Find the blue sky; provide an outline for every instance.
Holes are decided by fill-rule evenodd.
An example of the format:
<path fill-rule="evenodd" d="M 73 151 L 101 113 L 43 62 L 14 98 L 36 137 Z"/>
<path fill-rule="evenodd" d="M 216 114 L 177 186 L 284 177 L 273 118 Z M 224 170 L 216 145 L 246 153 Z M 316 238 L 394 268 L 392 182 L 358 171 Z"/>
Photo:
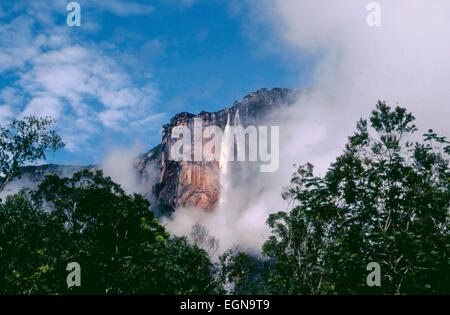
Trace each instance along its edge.
<path fill-rule="evenodd" d="M 300 88 L 309 84 L 310 63 L 294 57 L 295 52 L 278 40 L 268 24 L 260 23 L 257 14 L 242 1 L 196 0 L 155 0 L 151 1 L 99 0 L 78 0 L 81 7 L 81 27 L 66 26 L 66 6 L 69 1 L 62 0 L 40 1 L 19 1 L 8 0 L 0 2 L 0 124 L 13 118 L 29 115 L 50 115 L 58 119 L 58 129 L 68 147 L 47 159 L 50 163 L 83 164 L 101 162 L 111 149 L 119 147 L 132 147 L 137 141 L 145 151 L 160 143 L 160 127 L 176 113 L 185 111 L 197 113 L 202 110 L 215 111 L 231 105 L 233 101 L 240 100 L 250 92 L 263 88 L 283 87 Z"/>

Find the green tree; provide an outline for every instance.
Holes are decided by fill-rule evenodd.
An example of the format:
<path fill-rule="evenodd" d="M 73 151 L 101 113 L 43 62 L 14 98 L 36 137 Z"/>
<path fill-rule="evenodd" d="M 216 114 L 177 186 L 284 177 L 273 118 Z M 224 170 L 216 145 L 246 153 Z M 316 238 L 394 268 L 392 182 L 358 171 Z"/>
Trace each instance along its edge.
<path fill-rule="evenodd" d="M 12 262 L 2 275 L 6 281 L 0 287 L 2 293 L 25 294 L 69 294 L 207 294 L 220 292 L 220 287 L 214 278 L 214 269 L 205 251 L 190 245 L 182 238 L 171 238 L 149 209 L 150 203 L 139 194 L 127 195 L 119 185 L 111 181 L 110 177 L 104 177 L 101 171 L 92 172 L 85 170 L 75 174 L 70 178 L 61 178 L 55 174 L 47 176 L 32 197 L 26 198 L 20 194 L 9 198 L 5 204 L 0 207 L 0 215 L 3 219 L 0 231 L 0 243 L 2 262 Z M 67 288 L 66 280 L 67 274 L 66 267 L 69 262 L 78 262 L 81 267 L 81 287 Z M 14 243 L 22 244 L 14 250 Z M 18 221 L 26 224 L 16 225 Z"/>
<path fill-rule="evenodd" d="M 244 252 L 239 251 L 236 249 L 230 249 L 219 257 L 219 278 L 224 287 L 227 288 L 228 294 L 243 295 L 259 295 L 264 294 L 264 266 L 263 262 L 252 256 Z"/>
<path fill-rule="evenodd" d="M 372 293 L 395 294 L 449 294 L 448 250 L 450 245 L 448 228 L 450 199 L 449 142 L 443 137 L 439 137 L 431 130 L 425 134 L 422 142 L 411 142 L 411 136 L 417 129 L 413 123 L 414 117 L 403 108 L 392 109 L 381 101 L 370 117 L 370 130 L 368 121 L 362 119 L 358 122 L 355 134 L 350 137 L 343 154 L 331 166 L 324 177 L 313 176 L 313 165 L 307 165 L 299 168 L 283 196 L 295 204 L 289 213 L 281 212 L 270 216 L 268 223 L 274 232 L 263 248 L 263 253 L 270 258 L 267 284 L 271 293 L 294 294 L 357 294 Z M 367 287 L 366 282 L 366 266 L 371 262 L 378 262 L 381 266 L 381 287 Z"/>
<path fill-rule="evenodd" d="M 41 292 L 48 290 L 48 288 L 43 280 L 42 275 L 47 272 L 50 262 L 49 257 L 46 252 L 51 223 L 47 221 L 48 217 L 40 208 L 35 206 L 32 201 L 29 193 L 24 191 L 20 194 L 7 197 L 5 202 L 0 204 L 0 264 L 2 267 L 0 270 L 0 294 L 29 294 Z M 35 290 L 40 287 L 38 291 Z"/>
<path fill-rule="evenodd" d="M 40 159 L 46 159 L 46 150 L 51 150 L 55 151 L 65 145 L 57 134 L 55 130 L 51 128 L 56 121 L 48 117 L 44 118 L 37 118 L 32 116 L 26 117 L 22 120 L 12 120 L 7 127 L 0 126 L 0 193 L 4 190 L 6 184 L 19 174 L 19 168 L 25 163 L 30 163 Z"/>

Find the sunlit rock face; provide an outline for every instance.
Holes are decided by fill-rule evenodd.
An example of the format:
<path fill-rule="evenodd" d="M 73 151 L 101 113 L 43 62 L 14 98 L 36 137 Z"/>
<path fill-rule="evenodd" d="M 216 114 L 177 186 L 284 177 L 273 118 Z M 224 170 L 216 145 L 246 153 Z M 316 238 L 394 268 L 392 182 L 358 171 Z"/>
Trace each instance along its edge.
<path fill-rule="evenodd" d="M 270 90 L 262 89 L 245 97 L 242 102 L 235 102 L 232 107 L 213 113 L 205 112 L 195 115 L 188 113 L 180 113 L 173 117 L 169 123 L 163 126 L 162 143 L 141 157 L 137 162 L 138 169 L 145 178 L 147 168 L 150 164 L 159 169 L 159 181 L 153 189 L 158 207 L 163 211 L 170 211 L 179 207 L 194 207 L 203 209 L 207 211 L 212 211 L 218 203 L 221 188 L 220 177 L 220 169 L 218 161 L 209 162 L 205 161 L 197 162 L 184 161 L 176 162 L 170 159 L 170 149 L 177 139 L 172 139 L 172 129 L 176 126 L 187 126 L 191 131 L 192 138 L 194 134 L 194 118 L 202 118 L 203 128 L 214 125 L 224 129 L 227 123 L 228 116 L 235 117 L 237 111 L 239 111 L 240 120 L 243 126 L 254 125 L 270 124 L 268 114 L 278 107 L 292 103 L 295 99 L 294 92 L 288 89 L 277 88 Z M 208 141 L 204 140 L 203 145 Z"/>
<path fill-rule="evenodd" d="M 208 161 L 194 162 L 182 161 L 177 163 L 169 158 L 170 148 L 177 139 L 172 139 L 172 127 L 186 125 L 191 131 L 191 135 L 194 136 L 194 118 L 202 118 L 203 128 L 214 125 L 224 129 L 227 123 L 228 117 L 232 117 L 230 123 L 233 124 L 238 110 L 241 124 L 245 127 L 249 125 L 266 125 L 270 126 L 275 123 L 269 114 L 274 112 L 278 107 L 291 104 L 296 98 L 296 91 L 278 88 L 270 90 L 262 89 L 246 96 L 242 102 L 235 102 L 232 107 L 213 113 L 205 112 L 195 115 L 188 113 L 181 113 L 174 116 L 169 123 L 163 126 L 162 140 L 160 144 L 136 160 L 136 168 L 141 176 L 141 184 L 143 188 L 138 191 L 152 202 L 152 209 L 157 215 L 170 212 L 179 207 L 194 207 L 209 211 L 213 211 L 218 204 L 221 190 L 221 170 L 219 161 L 207 162 Z M 0 195 L 2 199 L 8 194 L 13 194 L 23 187 L 34 189 L 44 178 L 45 174 L 56 174 L 63 177 L 70 176 L 74 173 L 83 169 L 100 169 L 101 165 L 82 166 L 60 165 L 43 165 L 39 166 L 30 166 L 21 168 L 21 176 L 6 186 L 4 193 Z M 156 169 L 157 175 L 155 184 L 154 173 Z M 208 140 L 204 140 L 204 146 Z M 238 175 L 236 181 L 240 180 Z"/>

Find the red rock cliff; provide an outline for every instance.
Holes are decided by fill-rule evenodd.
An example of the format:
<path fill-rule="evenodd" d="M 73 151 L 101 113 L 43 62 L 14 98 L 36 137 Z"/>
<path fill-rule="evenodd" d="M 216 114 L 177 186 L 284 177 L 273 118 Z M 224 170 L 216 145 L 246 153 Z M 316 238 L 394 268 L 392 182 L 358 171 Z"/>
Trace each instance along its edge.
<path fill-rule="evenodd" d="M 147 165 L 152 165 L 157 168 L 159 173 L 158 181 L 152 192 L 155 196 L 157 205 L 161 211 L 173 210 L 179 207 L 197 207 L 211 212 L 217 204 L 220 195 L 219 162 L 189 162 L 185 161 L 177 162 L 169 159 L 170 146 L 175 140 L 171 138 L 173 127 L 184 125 L 189 127 L 193 136 L 194 118 L 201 118 L 203 122 L 203 128 L 212 125 L 218 126 L 223 129 L 227 122 L 228 114 L 233 118 L 238 109 L 243 126 L 260 123 L 269 123 L 267 114 L 278 107 L 290 103 L 294 100 L 292 90 L 276 88 L 271 90 L 262 89 L 245 97 L 242 102 L 235 102 L 232 107 L 213 113 L 205 112 L 195 115 L 188 113 L 180 113 L 173 117 L 169 123 L 163 126 L 162 139 L 161 144 L 145 154 L 138 161 L 138 169 L 144 177 Z"/>

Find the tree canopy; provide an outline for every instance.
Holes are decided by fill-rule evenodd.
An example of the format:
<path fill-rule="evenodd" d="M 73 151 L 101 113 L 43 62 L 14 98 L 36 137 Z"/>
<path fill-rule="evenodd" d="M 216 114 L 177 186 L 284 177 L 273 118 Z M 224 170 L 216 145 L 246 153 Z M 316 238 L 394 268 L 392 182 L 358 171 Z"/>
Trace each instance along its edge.
<path fill-rule="evenodd" d="M 68 294 L 72 293 L 95 294 L 209 294 L 221 292 L 220 286 L 213 277 L 214 270 L 206 252 L 196 246 L 192 246 L 183 238 L 171 237 L 160 224 L 149 209 L 150 203 L 139 194 L 127 195 L 122 188 L 108 177 L 104 177 L 101 171 L 91 171 L 85 170 L 75 174 L 70 178 L 61 178 L 56 175 L 48 175 L 35 192 L 30 191 L 11 196 L 0 207 L 0 258 L 2 266 L 0 292 L 4 294 Z M 66 282 L 66 265 L 71 262 L 76 262 L 81 266 L 82 282 L 81 287 L 68 288 Z"/>
<path fill-rule="evenodd" d="M 30 163 L 40 159 L 46 159 L 46 150 L 51 150 L 55 151 L 65 145 L 52 127 L 57 122 L 49 117 L 44 117 L 37 118 L 32 115 L 21 120 L 13 119 L 7 127 L 0 126 L 0 192 L 2 192 L 9 181 L 19 174 L 19 168 L 26 163 Z"/>
<path fill-rule="evenodd" d="M 282 294 L 362 294 L 367 293 L 402 294 L 407 293 L 414 294 L 449 293 L 448 251 L 450 244 L 448 227 L 450 199 L 449 142 L 443 137 L 439 137 L 431 130 L 425 134 L 422 142 L 411 142 L 411 136 L 418 130 L 413 123 L 414 117 L 403 108 L 392 109 L 383 102 L 379 102 L 369 121 L 361 119 L 357 124 L 357 131 L 350 137 L 343 154 L 338 157 L 323 177 L 313 176 L 313 165 L 301 166 L 294 175 L 283 196 L 294 203 L 292 210 L 271 215 L 267 222 L 274 232 L 263 248 L 263 252 L 269 259 L 268 292 Z M 381 267 L 381 287 L 370 287 L 366 286 L 367 264 L 377 262 Z"/>
<path fill-rule="evenodd" d="M 206 228 L 195 224 L 189 239 L 170 236 L 151 211 L 149 201 L 138 194 L 128 194 L 101 171 L 87 170 L 75 173 L 70 179 L 48 174 L 36 190 L 24 190 L 0 203 L 0 294 L 224 294 L 408 294 L 449 294 L 449 220 L 450 198 L 449 141 L 430 130 L 419 140 L 413 137 L 417 131 L 413 115 L 400 107 L 392 108 L 380 101 L 368 120 L 359 120 L 342 153 L 323 176 L 314 176 L 313 165 L 307 164 L 299 167 L 282 195 L 293 206 L 289 211 L 271 214 L 266 222 L 273 232 L 262 248 L 262 260 L 235 249 L 227 251 L 216 263 L 211 262 L 207 252 L 216 253 L 219 241 L 211 236 Z M 20 164 L 45 157 L 45 151 L 63 146 L 55 132 L 46 130 L 53 121 L 30 118 L 1 129 L 0 145 L 5 151 L 0 154 L 1 180 L 2 186 L 17 174 Z M 82 286 L 67 288 L 67 266 L 72 261 L 81 266 Z M 381 267 L 381 285 L 368 286 L 368 267 L 374 263 Z"/>

